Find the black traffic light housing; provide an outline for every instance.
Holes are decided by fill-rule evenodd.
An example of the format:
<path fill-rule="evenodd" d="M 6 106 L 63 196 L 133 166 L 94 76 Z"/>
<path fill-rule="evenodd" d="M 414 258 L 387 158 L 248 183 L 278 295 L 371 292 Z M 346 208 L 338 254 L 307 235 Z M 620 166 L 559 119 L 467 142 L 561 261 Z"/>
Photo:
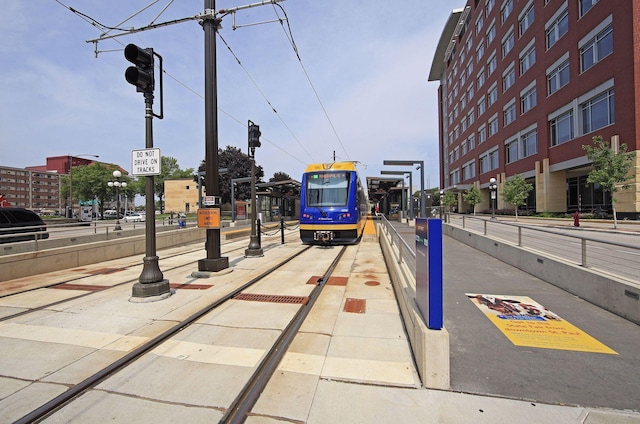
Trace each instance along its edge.
<path fill-rule="evenodd" d="M 260 130 L 258 125 L 254 124 L 250 119 L 248 122 L 248 146 L 251 153 L 250 156 L 253 157 L 255 152 L 255 148 L 257 148 L 261 146 L 260 138 L 261 134 Z"/>
<path fill-rule="evenodd" d="M 127 60 L 135 65 L 127 68 L 125 72 L 125 79 L 131 84 L 136 86 L 138 92 L 147 93 L 153 93 L 155 84 L 154 77 L 154 53 L 152 48 L 143 49 L 134 44 L 128 44 L 124 50 L 124 55 Z"/>

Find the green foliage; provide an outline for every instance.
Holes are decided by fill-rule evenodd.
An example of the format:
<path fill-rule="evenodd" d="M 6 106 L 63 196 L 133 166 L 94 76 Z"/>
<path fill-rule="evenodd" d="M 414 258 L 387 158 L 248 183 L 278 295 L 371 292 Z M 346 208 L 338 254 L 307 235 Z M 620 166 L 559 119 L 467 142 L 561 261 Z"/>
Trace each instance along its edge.
<path fill-rule="evenodd" d="M 475 214 L 475 206 L 482 201 L 482 198 L 480 190 L 474 185 L 463 194 L 463 199 L 464 201 L 472 206 Z"/>
<path fill-rule="evenodd" d="M 504 201 L 515 206 L 515 215 L 517 220 L 518 214 L 518 207 L 524 205 L 529 193 L 533 188 L 532 184 L 526 182 L 524 178 L 520 175 L 516 175 L 505 183 L 503 189 L 503 193 L 502 193 Z"/>
<path fill-rule="evenodd" d="M 292 179 L 287 173 L 281 172 L 275 172 L 273 176 L 269 180 L 269 182 L 275 182 L 291 180 Z"/>
<path fill-rule="evenodd" d="M 582 146 L 587 153 L 588 159 L 593 162 L 593 168 L 588 177 L 587 182 L 601 185 L 604 191 L 615 193 L 621 188 L 626 190 L 630 187 L 630 183 L 621 184 L 629 180 L 629 172 L 633 164 L 634 152 L 627 153 L 627 144 L 620 145 L 618 153 L 615 153 L 606 140 L 605 142 L 601 136 L 596 136 L 592 138 L 595 146 L 585 145 Z"/>
<path fill-rule="evenodd" d="M 452 191 L 449 191 L 445 192 L 443 197 L 442 200 L 442 204 L 450 208 L 451 207 L 455 205 L 456 205 L 458 200 L 456 195 Z"/>
<path fill-rule="evenodd" d="M 114 188 L 108 186 L 108 182 L 114 180 L 113 171 L 121 169 L 118 166 L 110 164 L 109 165 L 99 162 L 95 162 L 89 165 L 72 167 L 71 172 L 73 196 L 77 201 L 82 201 L 91 200 L 97 197 L 100 207 L 100 212 L 104 212 L 104 204 L 106 200 L 115 198 Z M 131 199 L 135 194 L 135 184 L 131 178 L 123 174 L 119 181 L 127 182 L 127 187 L 119 189 L 124 193 Z M 63 182 L 68 194 L 68 185 L 69 181 L 67 177 Z"/>

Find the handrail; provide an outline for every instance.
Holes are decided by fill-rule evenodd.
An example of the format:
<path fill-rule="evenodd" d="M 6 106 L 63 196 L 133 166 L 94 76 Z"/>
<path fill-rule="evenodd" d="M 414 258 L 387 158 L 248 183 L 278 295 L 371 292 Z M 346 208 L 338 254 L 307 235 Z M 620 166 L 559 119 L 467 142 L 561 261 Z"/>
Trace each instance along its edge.
<path fill-rule="evenodd" d="M 385 232 L 389 238 L 391 247 L 395 245 L 397 246 L 398 252 L 396 258 L 397 263 L 400 264 L 404 261 L 410 269 L 415 270 L 415 263 L 416 259 L 415 249 L 409 246 L 403 238 L 390 223 L 384 214 L 379 216 L 379 217 Z"/>
<path fill-rule="evenodd" d="M 526 249 L 537 251 L 583 267 L 601 271 L 637 284 L 640 282 L 640 269 L 636 266 L 637 258 L 640 254 L 640 245 L 636 245 L 619 241 L 600 239 L 591 235 L 567 234 L 531 224 L 507 222 L 493 219 L 456 214 L 452 214 L 452 219 L 449 224 L 469 231 L 473 231 L 491 238 L 505 241 Z M 573 229 L 573 227 L 560 227 L 560 231 Z M 624 233 L 630 236 L 639 236 L 635 233 Z"/>

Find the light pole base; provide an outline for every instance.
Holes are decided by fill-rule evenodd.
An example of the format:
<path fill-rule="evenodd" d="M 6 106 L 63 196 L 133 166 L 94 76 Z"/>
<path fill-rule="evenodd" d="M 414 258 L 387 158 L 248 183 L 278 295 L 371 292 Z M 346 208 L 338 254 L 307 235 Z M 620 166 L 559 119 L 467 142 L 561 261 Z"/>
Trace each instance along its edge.
<path fill-rule="evenodd" d="M 201 271 L 217 272 L 229 267 L 228 257 L 219 257 L 221 258 L 202 259 L 198 261 L 198 270 Z"/>
<path fill-rule="evenodd" d="M 165 279 L 161 281 L 152 283 L 134 283 L 132 291 L 132 298 L 139 299 L 143 301 L 152 301 L 165 299 L 171 295 L 169 281 Z"/>
<path fill-rule="evenodd" d="M 257 235 L 251 235 L 250 238 L 250 242 L 248 247 L 245 251 L 245 257 L 260 257 L 264 256 L 263 254 L 263 250 L 260 245 Z"/>

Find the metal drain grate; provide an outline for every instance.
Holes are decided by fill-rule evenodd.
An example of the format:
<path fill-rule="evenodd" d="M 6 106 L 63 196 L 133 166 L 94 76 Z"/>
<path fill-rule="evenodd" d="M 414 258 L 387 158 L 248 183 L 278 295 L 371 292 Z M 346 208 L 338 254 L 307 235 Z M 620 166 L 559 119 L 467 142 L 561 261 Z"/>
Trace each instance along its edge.
<path fill-rule="evenodd" d="M 274 295 L 255 294 L 247 293 L 240 293 L 234 297 L 234 299 L 241 300 L 262 302 L 279 303 L 302 304 L 307 304 L 310 298 L 303 296 L 296 296 Z"/>

